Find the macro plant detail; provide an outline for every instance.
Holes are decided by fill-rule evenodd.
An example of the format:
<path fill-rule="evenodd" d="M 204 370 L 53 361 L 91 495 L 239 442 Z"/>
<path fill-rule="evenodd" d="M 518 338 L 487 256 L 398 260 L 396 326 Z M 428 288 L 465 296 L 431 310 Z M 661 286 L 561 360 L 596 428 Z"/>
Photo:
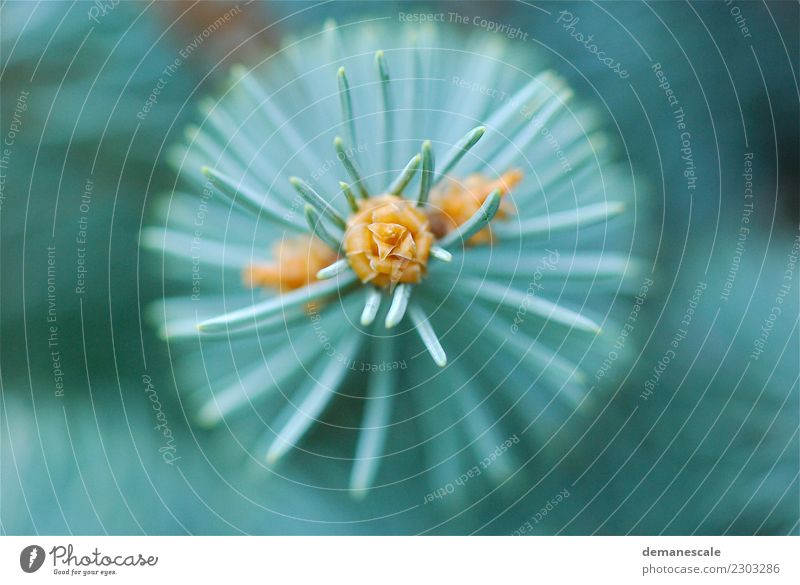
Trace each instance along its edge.
<path fill-rule="evenodd" d="M 471 53 L 451 47 L 433 28 L 393 39 L 396 45 L 374 52 L 378 26 L 361 35 L 330 24 L 300 47 L 291 42 L 263 68 L 234 67 L 228 89 L 218 101 L 204 101 L 202 125 L 188 129 L 188 142 L 169 153 L 179 172 L 179 187 L 161 202 L 160 226 L 143 229 L 142 245 L 163 252 L 163 269 L 178 280 L 191 283 L 192 296 L 169 298 L 147 309 L 164 338 L 188 348 L 175 369 L 190 392 L 199 424 L 236 429 L 240 419 L 263 427 L 250 458 L 273 464 L 296 447 L 345 388 L 363 388 L 362 423 L 358 426 L 349 489 L 361 495 L 374 486 L 381 460 L 392 455 L 388 442 L 397 400 L 414 403 L 423 439 L 419 444 L 436 475 L 458 461 L 442 431 L 463 426 L 475 455 L 484 454 L 520 430 L 551 433 L 560 417 L 590 402 L 580 360 L 609 350 L 601 331 L 612 320 L 613 298 L 626 292 L 636 264 L 614 241 L 625 243 L 626 223 L 616 220 L 632 197 L 625 169 L 616 163 L 598 115 L 590 108 L 569 105 L 573 92 L 558 75 L 546 70 L 531 78 L 499 74 L 504 43 L 494 38 L 474 40 Z M 507 97 L 501 100 L 440 83 L 456 73 L 507 88 Z M 502 484 L 514 465 L 498 465 L 489 476 Z M 490 391 L 483 397 L 470 387 L 479 378 Z M 288 70 L 299 80 L 295 88 L 282 83 Z M 385 367 L 399 360 L 411 360 L 408 370 Z M 350 365 L 360 361 L 370 373 L 360 377 Z M 300 97 L 307 98 L 294 117 L 288 115 Z"/>
<path fill-rule="evenodd" d="M 792 49 L 800 43 L 800 4 L 787 2 L 734 3 L 318 2 L 6 1 L 0 2 L 2 144 L 0 153 L 0 524 L 11 554 L 8 583 L 31 565 L 24 535 L 169 535 L 183 549 L 188 535 L 640 535 L 787 535 L 799 533 L 800 324 L 797 165 L 785 164 L 798 147 L 800 92 Z M 294 575 L 309 546 L 266 563 L 237 542 L 180 570 L 203 572 L 234 557 L 238 573 Z M 397 548 L 363 558 L 363 548 L 339 544 L 348 576 L 395 565 Z M 493 540 L 476 544 L 497 580 L 530 567 L 530 558 L 495 554 Z M 564 565 L 557 554 L 536 565 L 537 576 L 569 572 L 597 579 L 597 563 Z M 500 196 L 495 215 L 469 238 L 462 230 L 494 193 Z M 438 563 L 447 576 L 476 580 L 474 565 Z M 331 563 L 304 563 L 303 569 L 331 581 Z M 787 564 L 771 538 L 768 568 Z M 150 539 L 144 552 L 169 561 L 168 551 Z M 170 573 L 176 563 L 161 562 L 147 574 Z M 665 573 L 651 561 L 642 560 L 642 574 Z M 400 566 L 407 574 L 427 565 L 416 559 Z M 468 140 L 475 139 L 450 169 L 444 167 Z"/>

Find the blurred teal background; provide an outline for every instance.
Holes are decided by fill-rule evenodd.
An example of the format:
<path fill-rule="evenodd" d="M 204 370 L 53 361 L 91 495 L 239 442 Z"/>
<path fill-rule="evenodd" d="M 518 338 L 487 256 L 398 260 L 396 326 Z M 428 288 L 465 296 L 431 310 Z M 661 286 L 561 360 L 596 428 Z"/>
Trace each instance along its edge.
<path fill-rule="evenodd" d="M 481 3 L 194 3 L 6 2 L 0 8 L 0 117 L 4 142 L 0 234 L 0 525 L 3 534 L 224 534 L 233 533 L 300 534 L 513 533 L 529 522 L 534 534 L 798 534 L 799 508 L 800 347 L 798 266 L 788 272 L 798 242 L 798 5 L 794 3 Z M 468 507 L 419 506 L 419 499 L 373 496 L 355 503 L 344 491 L 313 489 L 315 475 L 340 473 L 336 462 L 294 460 L 290 481 L 250 468 L 228 436 L 191 427 L 171 376 L 166 348 L 140 319 L 140 307 L 162 295 L 160 278 L 148 272 L 137 242 L 154 197 L 175 180 L 163 157 L 195 115 L 198 98 L 219 90 L 230 65 L 262 59 L 286 34 L 302 35 L 332 16 L 341 22 L 369 18 L 398 19 L 398 12 L 457 12 L 466 18 L 513 24 L 529 34 L 527 42 L 510 41 L 514 51 L 536 50 L 574 85 L 577 93 L 607 112 L 638 174 L 654 191 L 656 274 L 634 333 L 638 353 L 632 370 L 611 370 L 605 389 L 608 405 L 570 448 L 526 454 L 522 484 L 500 494 L 471 484 Z M 659 62 L 687 115 L 698 179 L 689 195 L 675 122 L 652 67 Z M 241 11 L 224 30 L 209 36 L 176 67 L 145 116 L 142 110 L 166 69 L 211 21 L 232 8 Z M 631 74 L 625 86 L 564 28 L 565 11 Z M 147 380 L 151 380 L 181 459 L 172 466 L 164 462 Z M 680 328 L 698 283 L 704 283 L 687 336 L 662 374 L 653 374 Z M 745 157 L 752 153 L 753 211 L 744 224 Z M 776 321 L 769 320 L 783 285 L 791 287 Z M 571 494 L 543 517 L 539 511 L 565 489 Z M 733 262 L 740 265 L 726 301 L 722 295 Z M 763 354 L 751 357 L 765 326 L 769 330 Z M 743 224 L 750 228 L 740 257 L 736 250 Z M 310 440 L 337 444 L 322 429 Z M 78 266 L 87 267 L 82 288 Z"/>

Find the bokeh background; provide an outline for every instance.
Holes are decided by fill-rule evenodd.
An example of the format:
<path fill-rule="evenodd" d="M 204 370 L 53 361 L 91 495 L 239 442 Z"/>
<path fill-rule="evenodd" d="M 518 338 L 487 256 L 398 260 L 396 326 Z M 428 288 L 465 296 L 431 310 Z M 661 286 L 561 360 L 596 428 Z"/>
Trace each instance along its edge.
<path fill-rule="evenodd" d="M 327 2 L 8 2 L 0 4 L 0 238 L 0 530 L 4 534 L 467 534 L 797 534 L 800 505 L 798 278 L 799 10 L 795 2 L 635 3 L 461 2 L 457 3 Z M 259 62 L 289 36 L 306 34 L 326 21 L 397 20 L 399 12 L 449 13 L 517 26 L 529 36 L 509 43 L 510 50 L 536 52 L 614 121 L 633 165 L 652 193 L 654 277 L 632 336 L 636 354 L 631 368 L 613 369 L 605 381 L 604 406 L 568 446 L 546 447 L 523 458 L 522 486 L 496 494 L 489 486 L 471 486 L 467 504 L 424 506 L 380 493 L 356 502 L 341 490 L 311 488 L 318 476 L 338 472 L 332 464 L 295 462 L 290 481 L 251 467 L 224 435 L 191 426 L 172 377 L 166 348 L 141 317 L 142 307 L 161 295 L 161 284 L 148 270 L 137 239 L 157 196 L 175 181 L 164 154 L 197 115 L 197 101 L 219 90 L 232 64 Z M 653 65 L 659 63 L 685 110 L 697 180 L 689 193 L 679 132 Z M 623 84 L 558 22 L 564 10 L 631 74 Z M 174 435 L 178 462 L 165 465 L 148 387 L 151 383 Z M 167 67 L 194 42 L 144 118 L 137 116 Z M 689 308 L 694 309 L 688 333 L 666 366 L 661 365 Z M 236 13 L 228 24 L 196 43 L 197 35 L 232 8 Z M 338 440 L 319 428 L 309 440 L 325 443 Z"/>

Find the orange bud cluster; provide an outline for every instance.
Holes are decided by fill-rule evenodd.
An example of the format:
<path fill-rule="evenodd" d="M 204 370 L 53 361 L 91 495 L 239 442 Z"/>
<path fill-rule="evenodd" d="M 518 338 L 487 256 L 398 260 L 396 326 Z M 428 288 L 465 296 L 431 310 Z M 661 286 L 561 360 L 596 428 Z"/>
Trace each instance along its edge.
<path fill-rule="evenodd" d="M 334 262 L 338 256 L 319 239 L 309 236 L 301 236 L 294 238 L 281 240 L 273 248 L 273 263 L 252 264 L 245 269 L 243 276 L 246 285 L 253 287 L 258 286 L 276 288 L 283 293 L 305 286 L 317 280 L 316 275 L 318 271 Z"/>
<path fill-rule="evenodd" d="M 418 283 L 425 273 L 433 237 L 426 214 L 416 207 L 414 203 L 394 195 L 384 195 L 359 201 L 359 210 L 348 219 L 344 243 L 344 249 L 351 267 L 363 283 L 368 282 L 380 287 L 392 286 L 399 283 Z"/>
<path fill-rule="evenodd" d="M 352 269 L 362 282 L 381 287 L 389 287 L 400 283 L 411 284 L 419 283 L 426 272 L 430 251 L 435 239 L 439 239 L 471 218 L 496 188 L 504 196 L 523 179 L 523 173 L 512 169 L 493 182 L 478 174 L 471 175 L 463 181 L 451 181 L 431 192 L 431 204 L 424 210 L 417 207 L 415 203 L 398 196 L 387 194 L 358 201 L 358 210 L 348 218 L 343 244 L 344 252 Z M 244 271 L 243 278 L 246 285 L 276 288 L 283 293 L 306 286 L 316 281 L 317 272 L 336 261 L 338 255 L 316 237 L 301 236 L 293 239 L 284 239 L 273 247 L 273 263 L 251 264 Z M 474 235 L 468 243 L 476 244 L 492 242 L 488 227 Z M 506 216 L 514 210 L 508 201 L 504 201 L 496 217 Z"/>
<path fill-rule="evenodd" d="M 469 176 L 463 181 L 452 180 L 440 188 L 435 189 L 431 194 L 431 209 L 429 213 L 432 230 L 438 239 L 464 223 L 475 214 L 492 191 L 499 188 L 501 195 L 505 195 L 523 179 L 523 173 L 519 169 L 508 171 L 495 181 L 490 181 L 480 174 L 474 174 Z M 469 241 L 472 245 L 491 242 L 491 235 L 488 228 L 477 233 Z M 511 204 L 505 199 L 496 216 L 502 218 L 513 212 Z"/>

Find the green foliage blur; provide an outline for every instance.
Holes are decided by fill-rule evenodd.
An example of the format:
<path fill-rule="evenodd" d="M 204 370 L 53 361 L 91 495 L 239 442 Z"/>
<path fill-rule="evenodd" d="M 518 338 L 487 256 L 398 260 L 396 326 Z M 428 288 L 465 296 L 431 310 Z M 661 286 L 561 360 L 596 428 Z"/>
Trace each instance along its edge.
<path fill-rule="evenodd" d="M 2 188 L 0 222 L 0 527 L 2 534 L 465 534 L 630 534 L 798 534 L 798 432 L 800 413 L 797 265 L 788 273 L 798 238 L 798 52 L 798 5 L 789 3 L 733 3 L 746 19 L 748 37 L 728 4 L 628 3 L 487 3 L 252 3 L 218 33 L 202 36 L 203 29 L 237 3 L 165 3 L 168 7 L 142 2 L 9 2 L 0 6 L 0 99 Z M 175 176 L 164 161 L 168 145 L 180 141 L 201 97 L 219 91 L 230 65 L 264 59 L 286 34 L 301 35 L 332 17 L 343 23 L 369 17 L 397 19 L 399 13 L 460 13 L 468 26 L 511 22 L 529 35 L 509 42 L 514 51 L 537 50 L 588 99 L 607 112 L 639 179 L 654 193 L 655 276 L 632 337 L 639 354 L 631 371 L 612 370 L 604 382 L 606 406 L 571 449 L 541 451 L 523 459 L 519 485 L 504 495 L 471 486 L 469 508 L 455 510 L 375 493 L 358 503 L 343 490 L 318 488 L 318 477 L 342 472 L 335 457 L 310 464 L 299 455 L 290 474 L 268 473 L 252 464 L 231 437 L 191 426 L 171 375 L 167 348 L 141 318 L 142 306 L 164 295 L 160 275 L 151 273 L 137 240 L 157 194 L 171 189 Z M 680 134 L 655 64 L 659 63 L 687 115 L 697 180 L 689 192 Z M 575 35 L 582 30 L 630 73 L 623 82 Z M 564 489 L 570 494 L 543 515 L 542 510 Z M 722 294 L 734 264 L 738 265 L 730 294 Z M 752 214 L 743 192 L 752 175 Z M 785 301 L 776 301 L 785 285 L 791 287 Z M 348 420 L 348 412 L 333 412 L 333 420 Z M 319 430 L 310 440 L 332 442 Z"/>

